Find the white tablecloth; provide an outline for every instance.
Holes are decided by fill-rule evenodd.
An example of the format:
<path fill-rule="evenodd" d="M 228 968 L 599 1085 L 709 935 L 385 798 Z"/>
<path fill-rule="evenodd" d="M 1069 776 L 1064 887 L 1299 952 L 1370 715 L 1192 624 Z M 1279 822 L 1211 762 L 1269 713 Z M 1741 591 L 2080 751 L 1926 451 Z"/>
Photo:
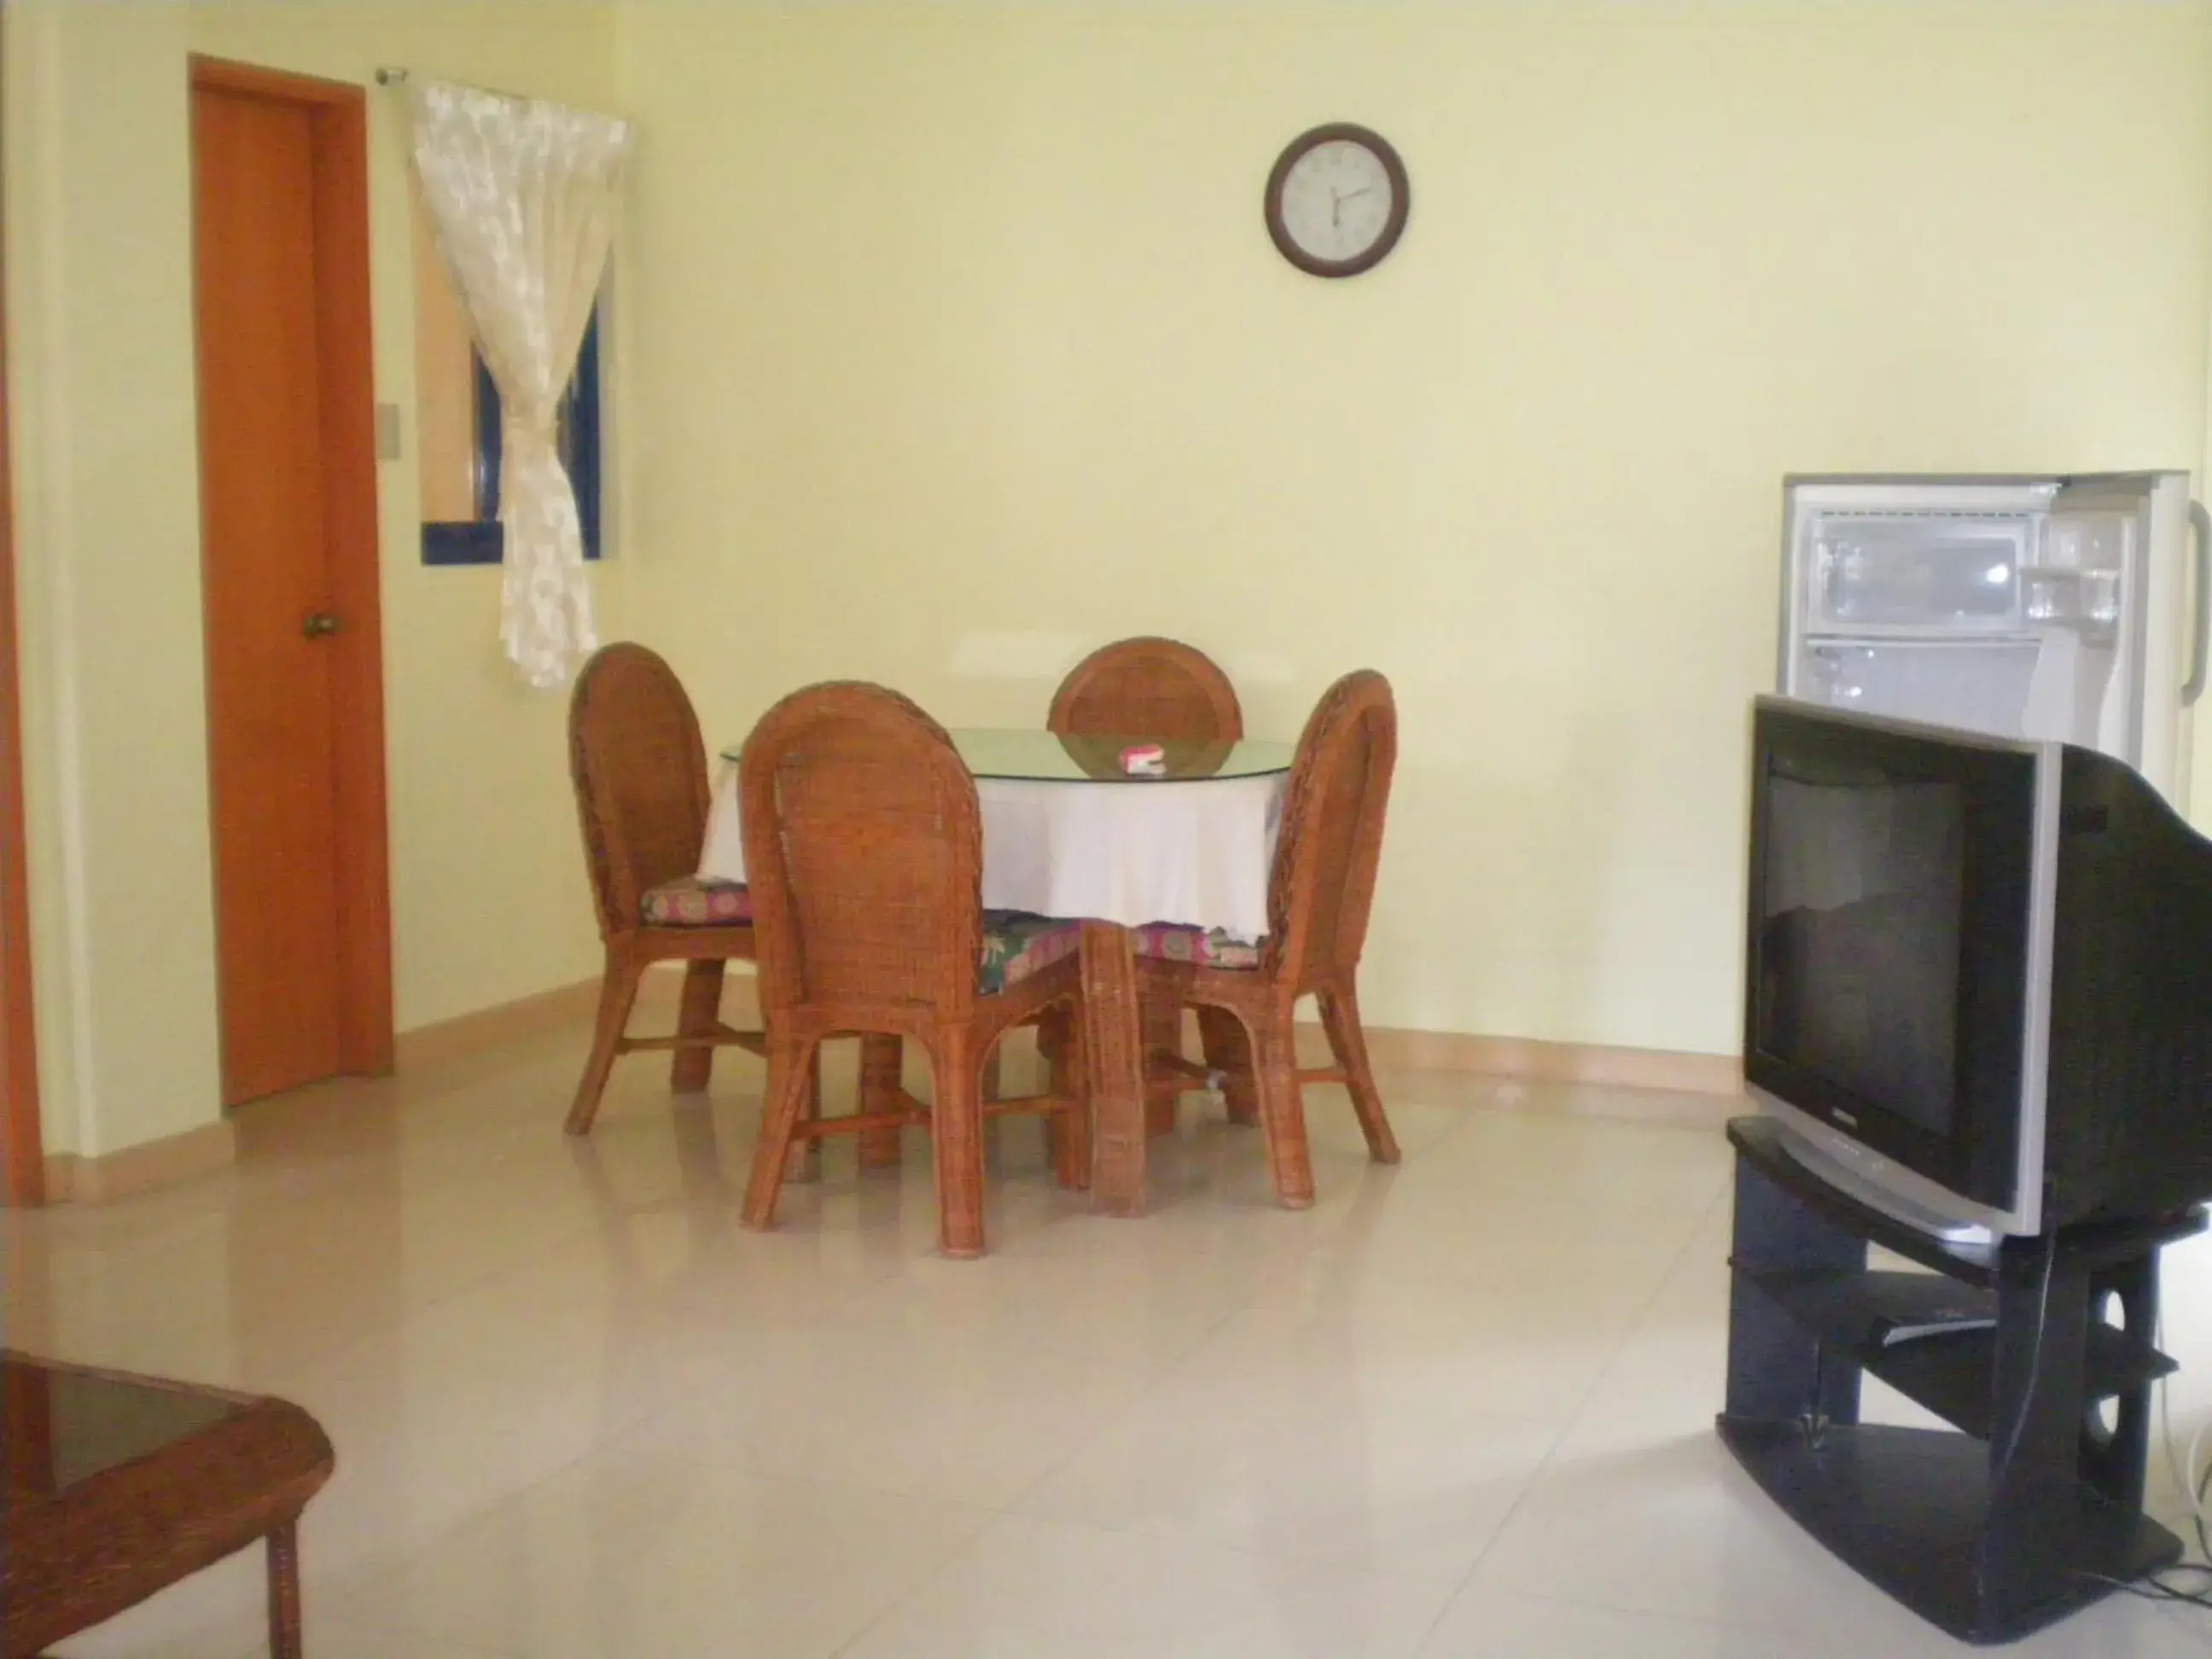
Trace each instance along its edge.
<path fill-rule="evenodd" d="M 987 908 L 1060 917 L 1103 919 L 1133 927 L 1157 921 L 1220 930 L 1242 939 L 1258 939 L 1267 930 L 1267 892 L 1288 776 L 1280 774 L 1200 781 L 1039 781 L 985 778 L 977 781 L 983 831 L 982 902 Z M 716 781 L 700 874 L 714 878 L 744 880 L 735 763 L 724 762 Z"/>

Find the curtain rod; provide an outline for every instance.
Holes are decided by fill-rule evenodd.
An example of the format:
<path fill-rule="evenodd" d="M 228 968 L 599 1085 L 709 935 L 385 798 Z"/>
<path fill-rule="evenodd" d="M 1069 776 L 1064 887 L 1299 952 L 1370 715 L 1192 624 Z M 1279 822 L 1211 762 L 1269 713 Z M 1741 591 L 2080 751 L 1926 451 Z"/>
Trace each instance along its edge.
<path fill-rule="evenodd" d="M 379 66 L 374 71 L 374 79 L 380 87 L 392 88 L 401 86 L 410 79 L 410 70 L 400 66 Z M 471 86 L 470 89 L 516 102 L 533 101 L 526 95 L 494 88 Z"/>

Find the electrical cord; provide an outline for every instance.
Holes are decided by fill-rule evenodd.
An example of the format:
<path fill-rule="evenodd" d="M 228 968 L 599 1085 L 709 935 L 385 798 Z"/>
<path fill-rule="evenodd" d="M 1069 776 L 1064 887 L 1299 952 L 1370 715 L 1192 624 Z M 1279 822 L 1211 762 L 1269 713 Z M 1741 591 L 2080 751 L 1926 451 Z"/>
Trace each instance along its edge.
<path fill-rule="evenodd" d="M 2039 1382 L 2052 1282 L 2058 1245 L 2057 1228 L 2051 1226 L 2044 1234 L 2045 1249 L 2035 1321 L 2031 1342 L 2031 1366 L 2002 1453 L 1993 1466 L 1991 1475 L 1993 1490 L 2002 1486 L 2018 1451 L 2033 1406 L 2033 1397 Z"/>
<path fill-rule="evenodd" d="M 2212 1464 L 2206 1464 L 2192 1482 L 2185 1477 L 2180 1489 L 2191 1501 L 2191 1523 L 2197 1537 L 2200 1553 L 2209 1565 L 2212 1565 L 2212 1538 L 2208 1538 L 2207 1489 L 2212 1486 Z M 2205 1425 L 2201 1425 L 2191 1439 L 2185 1470 L 2192 1472 L 2199 1468 L 2199 1451 L 2206 1432 Z"/>
<path fill-rule="evenodd" d="M 2185 1605 L 2212 1613 L 2212 1541 L 2208 1541 L 2207 1503 L 2212 1493 L 2212 1465 L 2194 1480 L 2181 1478 L 2176 1485 L 2191 1506 L 2191 1522 L 2203 1561 L 2179 1563 L 2128 1581 L 2078 1569 L 2075 1575 L 2142 1599 Z M 2027 1382 L 2002 1451 L 1992 1469 L 1992 1485 L 2001 1486 L 2020 1448 L 2038 1384 L 2057 1245 L 2056 1228 L 2045 1234 L 2045 1248 Z M 2205 1431 L 2202 1427 L 2192 1440 L 2185 1467 L 2193 1469 Z M 2183 1575 L 2201 1581 L 2191 1589 L 2170 1582 L 2172 1575 Z M 2173 1452 L 2169 1431 L 2166 1449 L 2170 1462 Z M 2166 1401 L 2161 1389 L 2161 1412 Z"/>
<path fill-rule="evenodd" d="M 2208 1466 L 2195 1482 L 2189 1494 L 2194 1506 L 2191 1521 L 2202 1560 L 2194 1563 L 2185 1561 L 2166 1571 L 2187 1571 L 2203 1575 L 2212 1582 L 2212 1540 L 2209 1540 L 2205 1509 L 2208 1490 L 2212 1490 L 2212 1466 Z M 2212 1583 L 2208 1583 L 2208 1588 L 2190 1599 L 2199 1599 L 2212 1595 Z"/>
<path fill-rule="evenodd" d="M 2177 1494 L 2185 1504 L 2201 1560 L 2180 1562 L 2128 1582 L 2091 1572 L 2078 1575 L 2144 1600 L 2185 1605 L 2212 1613 L 2212 1536 L 2208 1536 L 2208 1501 L 2212 1499 L 2212 1464 L 2198 1472 L 2200 1455 L 2209 1424 L 2201 1425 L 2191 1437 L 2186 1455 L 2178 1454 L 2172 1423 L 2170 1376 L 2161 1376 L 2157 1382 L 2160 1437 L 2168 1468 Z M 2162 1308 L 2154 1326 L 2154 1345 L 2162 1350 L 2165 1346 Z M 2195 1582 L 2192 1588 L 2173 1582 L 2177 1577 Z"/>
<path fill-rule="evenodd" d="M 2178 1452 L 2172 1419 L 2172 1376 L 2162 1376 L 2157 1382 L 2160 1437 L 2168 1469 L 2177 1497 L 2189 1505 L 2190 1517 L 2202 1558 L 2212 1564 L 2212 1538 L 2208 1538 L 2207 1480 L 2212 1480 L 2212 1470 L 2199 1477 L 2200 1456 L 2208 1431 L 2212 1431 L 2212 1418 L 2201 1424 L 2191 1437 L 2185 1457 Z M 2166 1347 L 2161 1307 L 2154 1325 L 2154 1346 L 2162 1351 Z"/>
<path fill-rule="evenodd" d="M 2200 1458 L 2208 1431 L 2212 1431 L 2212 1419 L 2200 1425 L 2191 1437 L 2186 1455 L 2178 1455 L 2172 1426 L 2171 1403 L 2172 1378 L 2170 1375 L 2160 1377 L 2158 1383 L 2160 1438 L 2177 1495 L 2188 1507 L 2190 1522 L 2201 1559 L 2198 1563 L 2184 1563 L 2173 1570 L 2212 1574 L 2212 1515 L 2208 1515 L 2208 1492 L 2212 1492 L 2212 1465 L 2200 1465 Z M 2162 1308 L 2154 1328 L 2154 1342 L 2161 1351 L 2165 1347 Z M 2209 1591 L 2198 1591 L 2184 1599 L 2201 1600 Z"/>
<path fill-rule="evenodd" d="M 2212 1613 L 2212 1569 L 2196 1564 L 2185 1564 L 2154 1571 L 2135 1580 L 2124 1580 L 2095 1572 L 2078 1571 L 2076 1576 L 2112 1588 L 2136 1598 L 2159 1602 L 2183 1604 Z M 2185 1589 L 2166 1581 L 2169 1574 L 2190 1574 L 2208 1578 L 2203 1588 Z"/>
<path fill-rule="evenodd" d="M 2212 1550 L 2207 1550 L 2207 1526 L 2203 1510 L 2212 1491 L 2212 1467 L 2208 1467 L 2186 1495 L 2197 1508 L 2191 1520 L 2200 1552 L 2209 1558 L 2203 1561 L 2185 1561 L 2149 1571 L 2133 1580 L 2124 1580 L 2094 1572 L 2078 1571 L 2075 1576 L 2107 1585 L 2139 1599 L 2185 1605 L 2212 1613 Z M 2177 1577 L 2195 1581 L 2193 1587 L 2173 1582 Z"/>

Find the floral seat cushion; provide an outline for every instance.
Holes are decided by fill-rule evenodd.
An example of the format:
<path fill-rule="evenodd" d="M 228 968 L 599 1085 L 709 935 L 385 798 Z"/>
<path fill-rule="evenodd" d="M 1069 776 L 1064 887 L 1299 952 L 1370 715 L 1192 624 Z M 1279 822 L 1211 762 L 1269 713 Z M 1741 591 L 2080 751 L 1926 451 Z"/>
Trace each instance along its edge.
<path fill-rule="evenodd" d="M 644 925 L 655 927 L 731 926 L 749 923 L 754 915 L 750 891 L 745 884 L 714 878 L 690 875 L 647 890 L 641 896 L 641 911 Z"/>
<path fill-rule="evenodd" d="M 1081 944 L 1081 923 L 1010 911 L 986 911 L 981 958 L 979 965 L 978 990 L 985 995 L 996 994 L 1076 954 Z"/>
<path fill-rule="evenodd" d="M 1259 968 L 1261 947 L 1258 942 L 1240 939 L 1219 929 L 1207 930 L 1191 926 L 1167 923 L 1151 923 L 1133 931 L 1138 955 L 1223 970 L 1252 970 Z"/>

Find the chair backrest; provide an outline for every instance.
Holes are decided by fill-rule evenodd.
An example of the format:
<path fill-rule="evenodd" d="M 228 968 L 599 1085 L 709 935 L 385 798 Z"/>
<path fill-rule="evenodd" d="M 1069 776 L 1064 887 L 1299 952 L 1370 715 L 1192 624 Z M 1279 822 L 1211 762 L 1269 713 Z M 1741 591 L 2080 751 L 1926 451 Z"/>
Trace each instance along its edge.
<path fill-rule="evenodd" d="M 1242 712 L 1233 685 L 1220 668 L 1194 647 L 1165 638 L 1136 637 L 1115 642 L 1093 652 L 1068 673 L 1055 693 L 1048 718 L 1048 730 L 1062 736 L 1121 736 L 1201 740 L 1243 738 Z"/>
<path fill-rule="evenodd" d="M 658 654 L 635 643 L 620 642 L 601 648 L 586 664 L 574 684 L 569 711 L 570 766 L 587 863 L 603 937 L 639 927 L 641 895 L 653 886 L 696 872 L 702 855 L 710 797 L 702 736 L 692 706 L 675 673 Z"/>
<path fill-rule="evenodd" d="M 1358 964 L 1368 927 L 1397 745 L 1397 717 L 1388 679 L 1375 671 L 1361 669 L 1335 681 L 1318 702 L 1302 732 L 1288 785 L 1270 887 L 1267 964 L 1301 986 Z"/>
<path fill-rule="evenodd" d="M 794 692 L 768 711 L 748 739 L 740 763 L 743 835 L 754 911 L 763 1006 L 769 1010 L 845 1006 L 929 1007 L 944 1018 L 963 1018 L 973 1006 L 981 936 L 980 811 L 974 780 L 943 728 L 907 698 L 878 685 L 832 682 Z"/>

